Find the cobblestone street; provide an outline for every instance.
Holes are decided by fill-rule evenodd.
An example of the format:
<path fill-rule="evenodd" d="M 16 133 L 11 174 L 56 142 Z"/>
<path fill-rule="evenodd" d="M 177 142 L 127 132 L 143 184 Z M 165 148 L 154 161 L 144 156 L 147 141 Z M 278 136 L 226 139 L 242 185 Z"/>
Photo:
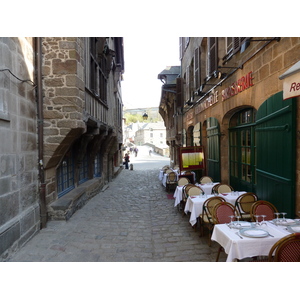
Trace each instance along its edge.
<path fill-rule="evenodd" d="M 188 222 L 188 216 L 184 216 L 174 207 L 173 192 L 167 193 L 158 178 L 159 168 L 168 163 L 167 159 L 156 155 L 151 156 L 141 153 L 137 158 L 130 158 L 134 165 L 134 171 L 124 169 L 105 189 L 89 201 L 84 207 L 79 210 L 67 221 L 54 221 L 48 222 L 47 227 L 41 231 L 9 260 L 16 262 L 204 262 L 215 261 L 218 246 L 215 242 L 208 248 L 207 235 L 199 238 L 199 231 L 195 231 Z M 220 260 L 225 259 L 224 253 Z"/>

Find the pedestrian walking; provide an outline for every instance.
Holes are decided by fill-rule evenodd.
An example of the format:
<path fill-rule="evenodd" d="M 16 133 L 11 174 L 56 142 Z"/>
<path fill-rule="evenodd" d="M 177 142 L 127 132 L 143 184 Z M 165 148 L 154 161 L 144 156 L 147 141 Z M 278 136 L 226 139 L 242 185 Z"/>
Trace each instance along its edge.
<path fill-rule="evenodd" d="M 124 161 L 125 169 L 129 169 L 130 156 L 129 156 L 127 152 L 124 157 Z"/>

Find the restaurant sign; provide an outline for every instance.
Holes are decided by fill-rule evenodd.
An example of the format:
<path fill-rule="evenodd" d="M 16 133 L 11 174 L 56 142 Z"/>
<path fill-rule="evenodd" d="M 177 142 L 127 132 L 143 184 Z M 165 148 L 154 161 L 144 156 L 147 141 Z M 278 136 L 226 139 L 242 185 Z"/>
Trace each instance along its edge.
<path fill-rule="evenodd" d="M 223 90 L 222 91 L 222 101 L 226 100 L 235 95 L 242 92 L 250 87 L 254 85 L 253 82 L 252 71 L 250 72 L 244 76 L 243 76 L 235 82 L 230 85 L 230 86 Z"/>
<path fill-rule="evenodd" d="M 284 100 L 295 97 L 300 96 L 300 74 L 294 74 L 289 77 L 285 78 L 285 79 L 283 82 L 283 98 Z"/>
<path fill-rule="evenodd" d="M 279 76 L 279 79 L 283 80 L 283 99 L 286 100 L 291 98 L 300 96 L 300 61 L 299 61 L 286 71 L 286 72 Z"/>

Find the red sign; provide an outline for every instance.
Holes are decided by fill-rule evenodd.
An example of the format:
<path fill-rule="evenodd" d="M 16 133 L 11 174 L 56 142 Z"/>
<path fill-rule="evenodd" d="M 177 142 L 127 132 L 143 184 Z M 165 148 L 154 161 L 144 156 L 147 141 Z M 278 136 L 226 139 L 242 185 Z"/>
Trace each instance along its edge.
<path fill-rule="evenodd" d="M 247 75 L 242 77 L 228 87 L 226 89 L 222 90 L 222 101 L 226 100 L 233 96 L 238 94 L 238 93 L 242 92 L 250 87 L 254 85 L 253 82 L 252 71 L 247 74 Z"/>

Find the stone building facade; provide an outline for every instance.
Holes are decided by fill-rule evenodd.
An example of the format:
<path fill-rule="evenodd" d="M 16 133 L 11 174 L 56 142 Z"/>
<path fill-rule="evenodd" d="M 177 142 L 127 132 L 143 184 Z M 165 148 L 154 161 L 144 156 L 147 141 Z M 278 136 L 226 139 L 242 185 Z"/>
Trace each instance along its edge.
<path fill-rule="evenodd" d="M 43 107 L 44 115 L 44 165 L 46 195 L 45 199 L 48 217 L 52 219 L 67 219 L 92 196 L 100 190 L 107 182 L 111 180 L 120 169 L 122 154 L 121 150 L 122 140 L 122 113 L 121 84 L 124 63 L 122 38 L 48 38 L 43 39 L 42 43 L 43 57 L 43 73 L 44 101 Z"/>
<path fill-rule="evenodd" d="M 174 132 L 169 137 L 171 160 L 179 164 L 178 148 L 182 147 L 201 146 L 204 152 L 205 164 L 201 175 L 209 175 L 215 180 L 232 185 L 235 190 L 244 190 L 257 193 L 259 199 L 270 201 L 281 211 L 287 212 L 289 217 L 299 216 L 300 204 L 298 195 L 300 190 L 300 158 L 299 153 L 300 145 L 299 134 L 300 130 L 299 113 L 299 69 L 300 37 L 275 38 L 271 37 L 183 37 L 179 39 L 181 71 L 176 84 L 176 94 L 169 92 L 162 92 L 160 107 L 161 111 L 168 112 L 166 104 L 172 104 L 172 114 L 176 120 L 163 116 L 167 129 L 171 127 Z M 285 96 L 288 89 L 296 91 L 290 96 Z M 294 79 L 289 85 L 284 82 L 290 78 Z"/>
<path fill-rule="evenodd" d="M 38 142 L 37 131 L 37 112 L 35 94 L 35 82 L 34 73 L 35 69 L 34 38 L 17 38 L 2 37 L 0 40 L 0 256 L 7 256 L 7 249 L 11 248 L 15 249 L 27 241 L 39 230 L 40 222 L 38 168 L 37 164 L 38 150 L 37 146 Z"/>
<path fill-rule="evenodd" d="M 1 67 L 0 78 L 0 129 L 1 139 L 7 142 L 0 145 L 1 172 L 0 177 L 0 245 L 0 256 L 4 259 L 10 252 L 19 247 L 42 228 L 46 226 L 48 220 L 68 220 L 72 214 L 103 188 L 122 168 L 122 104 L 121 83 L 124 70 L 123 37 L 44 37 L 42 38 L 2 38 L 0 42 Z"/>

